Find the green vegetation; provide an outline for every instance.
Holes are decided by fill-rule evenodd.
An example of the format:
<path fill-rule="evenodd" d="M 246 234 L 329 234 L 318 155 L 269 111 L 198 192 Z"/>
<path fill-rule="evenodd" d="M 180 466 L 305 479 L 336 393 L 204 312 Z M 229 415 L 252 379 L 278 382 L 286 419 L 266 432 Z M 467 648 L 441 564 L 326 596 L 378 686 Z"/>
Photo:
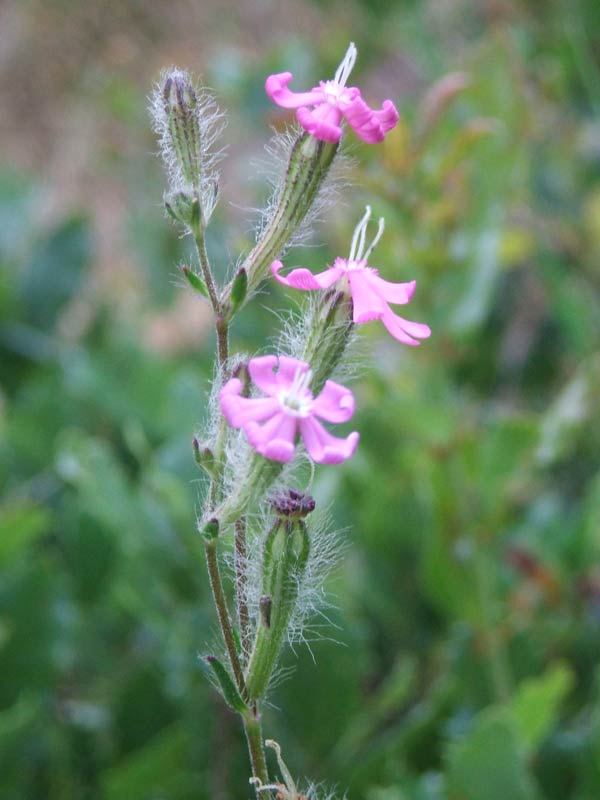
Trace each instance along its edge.
<path fill-rule="evenodd" d="M 285 657 L 293 672 L 274 689 L 264 729 L 279 742 L 290 770 L 367 800 L 593 800 L 600 795 L 600 11 L 598 2 L 369 2 L 300 4 L 295 36 L 269 21 L 256 52 L 240 45 L 247 31 L 222 29 L 222 45 L 197 54 L 209 5 L 180 20 L 156 3 L 125 2 L 119 19 L 101 15 L 106 3 L 52 2 L 36 22 L 36 4 L 14 4 L 14 16 L 29 22 L 31 76 L 11 61 L 0 88 L 22 130 L 2 129 L 8 157 L 0 171 L 0 793 L 7 800 L 213 800 L 249 797 L 245 743 L 232 712 L 214 697 L 202 659 L 218 639 L 194 508 L 205 484 L 193 458 L 192 435 L 201 431 L 213 363 L 206 304 L 175 272 L 175 263 L 190 263 L 192 251 L 160 210 L 163 178 L 145 111 L 145 96 L 161 65 L 174 60 L 204 74 L 230 113 L 231 160 L 207 244 L 217 264 L 251 241 L 247 214 L 228 204 L 258 206 L 265 189 L 246 181 L 268 126 L 284 119 L 261 93 L 266 73 L 291 68 L 302 86 L 333 68 L 351 38 L 362 53 L 356 75 L 367 96 L 392 96 L 402 112 L 402 122 L 377 153 L 355 142 L 356 208 L 331 213 L 319 231 L 321 246 L 286 257 L 316 271 L 347 250 L 352 229 L 367 201 L 387 223 L 375 260 L 388 280 L 418 279 L 410 316 L 430 324 L 433 337 L 414 350 L 393 343 L 376 322 L 362 329 L 374 353 L 355 382 L 360 450 L 344 467 L 317 470 L 313 494 L 346 532 L 347 551 L 329 582 L 331 609 L 313 625 L 314 639 Z M 283 312 L 292 298 L 272 282 L 259 302 L 241 311 L 232 331 L 236 346 L 251 351 L 270 336 L 273 309 Z M 39 114 L 31 116 L 29 88 L 57 79 L 54 113 L 64 115 L 57 129 L 40 93 Z M 58 54 L 54 74 L 44 74 L 45 38 L 59 44 L 63 23 L 73 58 Z M 446 84 L 447 103 L 430 90 L 445 74 L 465 72 Z M 70 162 L 60 161 L 60 136 L 68 137 Z M 251 2 L 241 16 L 265 17 Z"/>

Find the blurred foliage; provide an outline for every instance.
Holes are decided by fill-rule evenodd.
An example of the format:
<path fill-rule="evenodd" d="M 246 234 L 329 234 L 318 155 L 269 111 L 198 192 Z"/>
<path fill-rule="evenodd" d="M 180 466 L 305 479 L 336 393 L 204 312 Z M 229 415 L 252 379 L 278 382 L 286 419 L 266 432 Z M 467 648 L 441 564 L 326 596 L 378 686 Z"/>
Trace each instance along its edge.
<path fill-rule="evenodd" d="M 375 322 L 364 329 L 372 357 L 357 383 L 360 452 L 345 467 L 318 471 L 314 493 L 347 531 L 348 551 L 329 584 L 334 606 L 315 629 L 315 640 L 285 658 L 295 672 L 274 690 L 264 729 L 279 741 L 291 770 L 368 800 L 592 800 L 600 796 L 600 264 L 600 7 L 597 2 L 359 2 L 341 5 L 324 1 L 300 4 L 296 35 L 271 30 L 254 58 L 231 36 L 201 68 L 232 110 L 231 140 L 259 152 L 267 121 L 282 122 L 261 93 L 267 71 L 286 69 L 307 80 L 332 70 L 351 37 L 360 47 L 358 78 L 401 101 L 402 122 L 380 149 L 353 143 L 355 190 L 320 232 L 325 247 L 292 253 L 288 262 L 316 267 L 347 250 L 350 232 L 366 201 L 387 221 L 375 261 L 389 280 L 419 279 L 409 317 L 429 322 L 434 336 L 418 349 L 400 348 Z M 212 365 L 212 337 L 206 335 L 206 309 L 172 281 L 176 263 L 191 256 L 160 213 L 162 178 L 143 109 L 149 76 L 119 78 L 110 36 L 146 42 L 159 66 L 178 54 L 161 4 L 123 3 L 119 17 L 103 16 L 104 3 L 79 4 L 54 0 L 40 19 L 50 32 L 80 24 L 82 48 L 96 44 L 75 82 L 66 54 L 53 66 L 61 90 L 89 100 L 104 118 L 82 194 L 48 214 L 44 158 L 36 169 L 5 165 L 0 172 L 0 725 L 0 794 L 8 800 L 180 800 L 250 796 L 244 741 L 235 721 L 216 700 L 200 669 L 198 654 L 216 646 L 215 622 L 195 527 L 195 506 L 201 490 L 189 443 L 202 423 Z M 287 294 L 273 287 L 240 317 L 235 343 L 246 350 L 261 347 L 273 331 L 273 315 L 260 306 L 286 308 Z M 244 225 L 225 204 L 215 219 L 208 245 L 219 263 L 251 241 Z M 232 196 L 249 173 L 245 148 L 228 175 Z M 113 207 L 120 226 L 115 242 L 106 236 L 102 215 Z M 330 38 L 310 40 L 312 19 L 320 19 Z M 243 196 L 256 206 L 263 190 L 243 185 Z M 74 140 L 84 149 L 90 131 L 83 125 Z"/>

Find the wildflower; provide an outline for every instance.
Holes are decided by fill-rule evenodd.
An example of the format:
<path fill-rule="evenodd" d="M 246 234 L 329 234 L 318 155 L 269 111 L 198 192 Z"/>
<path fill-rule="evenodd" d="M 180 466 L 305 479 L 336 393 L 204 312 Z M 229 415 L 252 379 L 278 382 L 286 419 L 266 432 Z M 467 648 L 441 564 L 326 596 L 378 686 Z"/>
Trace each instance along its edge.
<path fill-rule="evenodd" d="M 270 99 L 281 107 L 297 109 L 296 116 L 302 128 L 317 139 L 328 142 L 338 142 L 342 135 L 341 121 L 343 117 L 362 140 L 369 143 L 381 142 L 387 132 L 395 126 L 399 118 L 398 112 L 390 99 L 384 101 L 380 110 L 373 110 L 362 99 L 360 89 L 345 86 L 356 60 L 357 52 L 355 45 L 351 43 L 332 80 L 322 82 L 308 92 L 294 93 L 287 88 L 293 77 L 292 73 L 284 72 L 268 76 L 265 85 L 265 90 Z"/>
<path fill-rule="evenodd" d="M 310 457 L 317 463 L 335 464 L 344 461 L 353 454 L 360 435 L 355 431 L 344 439 L 332 436 L 317 420 L 317 416 L 327 422 L 340 423 L 348 421 L 354 412 L 354 397 L 350 390 L 328 379 L 321 392 L 315 399 L 309 388 L 312 375 L 308 364 L 288 356 L 267 355 L 250 359 L 247 370 L 253 382 L 266 396 L 249 398 L 241 395 L 243 384 L 238 378 L 232 378 L 221 389 L 219 397 L 222 411 L 231 426 L 243 429 L 252 447 L 266 458 L 281 462 L 289 462 L 294 456 L 296 435 L 300 433 Z"/>
<path fill-rule="evenodd" d="M 321 273 L 315 274 L 304 268 L 296 269 L 289 273 L 287 277 L 282 277 L 279 273 L 283 266 L 278 259 L 271 264 L 272 274 L 281 284 L 303 290 L 327 289 L 338 283 L 340 290 L 351 296 L 353 307 L 353 322 L 359 324 L 380 319 L 391 335 L 399 341 L 413 346 L 421 343 L 417 340 L 429 337 L 431 332 L 427 325 L 407 320 L 393 313 L 388 304 L 407 304 L 411 299 L 416 286 L 416 280 L 405 283 L 394 283 L 386 281 L 379 277 L 378 269 L 368 266 L 368 258 L 383 233 L 385 221 L 380 217 L 378 232 L 365 253 L 365 239 L 366 229 L 372 210 L 367 206 L 366 212 L 355 230 L 348 259 L 336 258 L 333 264 Z"/>

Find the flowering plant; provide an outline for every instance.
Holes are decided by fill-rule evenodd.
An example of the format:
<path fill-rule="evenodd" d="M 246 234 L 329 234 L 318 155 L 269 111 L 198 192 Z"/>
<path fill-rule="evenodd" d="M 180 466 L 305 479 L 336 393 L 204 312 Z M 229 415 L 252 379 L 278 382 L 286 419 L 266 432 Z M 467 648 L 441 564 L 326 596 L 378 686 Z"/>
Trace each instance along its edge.
<path fill-rule="evenodd" d="M 212 97 L 195 87 L 188 74 L 178 69 L 168 71 L 153 95 L 152 111 L 170 181 L 165 198 L 166 209 L 194 239 L 200 272 L 183 267 L 183 273 L 190 286 L 209 301 L 214 312 L 217 346 L 212 415 L 202 437 L 194 439 L 194 456 L 209 478 L 198 523 L 225 652 L 204 657 L 207 672 L 227 703 L 240 715 L 246 735 L 252 768 L 251 780 L 258 796 L 301 799 L 276 742 L 266 741 L 275 750 L 283 783 L 271 783 L 264 753 L 261 711 L 285 641 L 301 635 L 303 621 L 313 608 L 336 550 L 313 520 L 314 501 L 295 486 L 295 468 L 307 458 L 316 464 L 337 465 L 354 455 L 360 437 L 355 430 L 340 438 L 327 430 L 322 423 L 345 424 L 354 416 L 355 400 L 351 390 L 333 379 L 343 365 L 357 325 L 378 318 L 397 341 L 414 345 L 431 334 L 427 325 L 398 318 L 388 305 L 409 303 L 416 283 L 390 283 L 367 262 L 385 227 L 381 218 L 374 240 L 366 248 L 366 234 L 371 215 L 369 206 L 354 232 L 348 259 L 337 257 L 326 271 L 314 275 L 306 269 L 296 269 L 283 278 L 281 256 L 331 190 L 344 120 L 366 143 L 380 142 L 399 119 L 394 104 L 387 99 L 380 110 L 371 110 L 358 89 L 345 86 L 358 54 L 352 43 L 333 78 L 306 93 L 294 94 L 287 87 L 293 76 L 286 72 L 268 77 L 265 91 L 279 106 L 294 108 L 302 130 L 286 141 L 288 162 L 255 243 L 226 286 L 217 286 L 204 238 L 218 195 L 218 154 L 212 150 L 223 124 Z M 249 358 L 230 355 L 229 330 L 232 320 L 271 274 L 282 284 L 301 290 L 321 290 L 316 300 L 305 305 L 286 352 Z M 224 576 L 223 543 L 233 537 L 233 585 L 236 615 L 230 613 Z M 315 797 L 314 787 L 303 796 Z"/>

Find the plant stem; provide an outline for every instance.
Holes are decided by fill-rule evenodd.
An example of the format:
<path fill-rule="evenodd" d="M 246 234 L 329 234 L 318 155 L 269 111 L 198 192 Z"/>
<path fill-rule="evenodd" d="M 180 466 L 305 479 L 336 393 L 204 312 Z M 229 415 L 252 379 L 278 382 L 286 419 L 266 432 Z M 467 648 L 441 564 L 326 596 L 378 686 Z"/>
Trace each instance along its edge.
<path fill-rule="evenodd" d="M 256 713 L 249 713 L 243 716 L 244 727 L 252 766 L 253 777 L 258 778 L 264 786 L 269 783 L 269 778 L 263 744 L 261 720 Z M 257 795 L 262 794 L 261 790 L 257 788 Z M 264 790 L 269 797 L 270 795 L 270 790 Z"/>
<path fill-rule="evenodd" d="M 211 587 L 222 633 L 237 686 L 242 696 L 245 696 L 245 683 L 242 669 L 234 638 L 232 625 L 228 609 L 218 562 L 216 547 L 216 539 L 205 542 L 205 552 Z"/>
<path fill-rule="evenodd" d="M 210 302 L 216 315 L 220 314 L 221 306 L 214 281 L 205 243 L 204 234 L 201 219 L 190 227 L 195 242 L 198 259 L 204 281 L 206 285 Z"/>
<path fill-rule="evenodd" d="M 238 617 L 242 646 L 242 660 L 249 651 L 250 647 L 250 622 L 249 611 L 246 600 L 246 573 L 245 564 L 247 557 L 246 532 L 246 521 L 243 517 L 235 522 L 235 560 L 236 594 Z"/>

